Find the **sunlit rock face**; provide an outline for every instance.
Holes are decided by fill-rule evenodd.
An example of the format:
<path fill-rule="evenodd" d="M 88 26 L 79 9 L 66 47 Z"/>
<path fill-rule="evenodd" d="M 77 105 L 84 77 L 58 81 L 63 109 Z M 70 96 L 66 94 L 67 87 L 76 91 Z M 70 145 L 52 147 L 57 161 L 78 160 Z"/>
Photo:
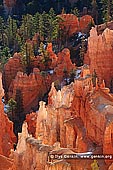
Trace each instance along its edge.
<path fill-rule="evenodd" d="M 87 32 L 88 28 L 88 26 L 89 28 L 91 24 L 94 25 L 94 21 L 92 17 L 89 15 L 85 15 L 81 17 L 79 23 L 79 30 L 82 32 Z"/>
<path fill-rule="evenodd" d="M 13 148 L 13 146 L 16 141 L 16 138 L 13 132 L 13 123 L 9 120 L 7 116 L 4 112 L 4 107 L 2 101 L 1 102 L 2 93 L 0 93 L 0 128 L 1 126 L 0 131 L 0 154 L 4 155 L 5 156 L 9 156 L 11 148 L 12 150 Z"/>
<path fill-rule="evenodd" d="M 10 58 L 7 63 L 6 63 L 4 67 L 2 79 L 4 80 L 2 80 L 3 82 L 3 87 L 5 91 L 5 93 L 8 93 L 8 90 L 11 83 L 14 78 L 15 78 L 18 71 L 23 71 L 21 58 L 19 54 L 17 53 L 15 53 L 13 57 L 14 58 Z"/>
<path fill-rule="evenodd" d="M 72 154 L 76 152 L 83 153 L 90 152 L 94 154 L 109 154 L 113 150 L 112 139 L 112 132 L 113 116 L 112 112 L 113 108 L 113 97 L 105 86 L 104 81 L 99 87 L 97 83 L 95 88 L 94 86 L 93 88 L 91 75 L 89 73 L 88 67 L 84 66 L 82 69 L 81 77 L 77 80 L 76 80 L 68 86 L 64 86 L 61 90 L 57 91 L 56 90 L 53 82 L 48 98 L 48 105 L 45 105 L 45 102 L 41 101 L 40 103 L 39 112 L 30 114 L 27 118 L 29 128 L 28 129 L 31 135 L 33 129 L 29 126 L 31 120 L 32 124 L 35 129 L 35 136 L 33 131 L 33 134 L 35 138 L 29 137 L 27 130 L 27 126 L 25 123 L 23 126 L 22 134 L 20 135 L 17 147 L 17 150 L 13 154 L 16 168 L 22 166 L 26 170 L 31 168 L 47 169 L 47 170 L 51 169 L 58 168 L 65 170 L 66 168 L 74 170 L 80 169 L 84 170 L 84 167 L 91 170 L 91 164 L 94 160 L 87 159 L 83 160 L 79 159 L 65 159 L 61 160 L 55 159 L 51 159 L 47 154 L 62 154 L 60 155 L 68 154 Z M 103 170 L 107 170 L 112 162 L 104 160 L 98 160 L 99 167 L 100 165 Z M 22 163 L 24 159 L 24 164 Z M 23 147 L 21 147 L 21 143 Z"/>
<path fill-rule="evenodd" d="M 4 155 L 5 156 L 9 156 L 11 148 L 12 150 L 13 148 L 13 146 L 16 141 L 16 138 L 13 132 L 13 123 L 9 120 L 7 116 L 4 112 L 4 107 L 2 101 L 3 93 L 3 89 L 1 84 L 0 86 L 0 128 L 1 126 L 0 131 L 0 154 Z M 0 76 L 0 83 L 1 81 L 1 74 Z M 6 158 L 3 158 L 4 162 L 5 161 L 4 159 Z M 2 165 L 1 168 L 2 170 Z"/>
<path fill-rule="evenodd" d="M 17 53 L 15 53 L 13 57 L 9 59 L 9 60 L 5 66 L 3 72 L 3 79 L 2 77 L 3 82 L 3 86 L 5 93 L 5 98 L 7 95 L 7 99 L 8 101 L 11 97 L 16 100 L 17 90 L 19 90 L 21 94 L 23 108 L 25 113 L 29 112 L 33 109 L 31 108 L 36 108 L 37 105 L 39 100 L 44 96 L 44 94 L 48 92 L 50 88 L 52 81 L 55 81 L 59 79 L 59 81 L 63 81 L 61 80 L 64 79 L 65 75 L 64 70 L 66 71 L 67 75 L 69 75 L 71 71 L 75 69 L 77 67 L 73 64 L 72 63 L 70 57 L 70 53 L 69 49 L 66 48 L 64 49 L 56 55 L 52 50 L 52 45 L 50 42 L 47 47 L 47 50 L 49 54 L 49 56 L 51 60 L 51 68 L 48 70 L 43 72 L 42 73 L 38 67 L 38 59 L 39 61 L 40 57 L 34 57 L 33 60 L 32 64 L 33 72 L 28 76 L 27 74 L 23 73 L 25 68 L 22 67 L 24 67 L 22 63 L 22 56 L 21 56 Z M 52 70 L 52 74 L 51 72 Z"/>
<path fill-rule="evenodd" d="M 0 170 L 7 170 L 5 169 L 10 170 L 14 170 L 13 167 L 13 160 L 2 155 L 0 155 L 0 163 L 1 161 L 0 166 Z"/>
<path fill-rule="evenodd" d="M 87 32 L 88 29 L 89 31 L 89 25 L 94 24 L 94 22 L 93 18 L 89 15 L 85 15 L 80 18 L 80 22 L 78 19 L 74 14 L 62 14 L 60 15 L 59 15 L 63 20 L 60 24 L 61 29 L 65 32 L 63 33 L 67 35 L 65 36 L 71 36 L 75 33 L 79 32 L 79 31 L 83 32 Z"/>
<path fill-rule="evenodd" d="M 47 92 L 49 88 L 51 83 L 51 79 L 50 75 L 48 75 L 45 77 L 40 74 L 40 70 L 38 68 L 34 68 L 32 73 L 28 76 L 27 75 L 22 73 L 23 72 L 18 72 L 16 77 L 15 78 L 12 82 L 9 89 L 9 98 L 13 97 L 15 100 L 17 89 L 19 89 L 21 91 L 23 104 L 24 112 L 26 113 L 30 111 L 37 106 L 39 99 Z"/>
<path fill-rule="evenodd" d="M 111 61 L 113 60 L 113 46 L 112 48 L 113 40 L 113 30 L 105 29 L 103 33 L 99 35 L 97 35 L 97 33 L 96 28 L 92 28 L 90 32 L 90 37 L 88 39 L 88 51 L 86 59 L 87 61 L 85 62 L 88 62 L 88 57 L 89 59 L 89 64 L 91 72 L 92 73 L 93 73 L 95 69 L 95 71 L 100 82 L 102 82 L 102 80 L 106 80 L 105 81 L 106 86 L 110 88 L 112 91 L 112 87 L 113 79 L 112 81 L 113 75 L 113 66 Z"/>
<path fill-rule="evenodd" d="M 58 53 L 57 65 L 54 70 L 56 75 L 59 79 L 62 79 L 65 75 L 64 71 L 65 72 L 66 71 L 67 76 L 71 71 L 75 69 L 77 67 L 73 64 L 72 63 L 70 57 L 70 52 L 68 48 L 64 48 L 61 52 Z"/>

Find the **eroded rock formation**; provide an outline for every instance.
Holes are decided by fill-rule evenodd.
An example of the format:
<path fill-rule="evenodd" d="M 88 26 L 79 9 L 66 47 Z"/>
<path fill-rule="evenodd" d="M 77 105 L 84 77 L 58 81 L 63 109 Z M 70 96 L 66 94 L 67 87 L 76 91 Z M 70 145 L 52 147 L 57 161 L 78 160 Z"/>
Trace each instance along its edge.
<path fill-rule="evenodd" d="M 16 90 L 18 89 L 20 90 L 22 95 L 23 103 L 24 112 L 26 112 L 26 113 L 31 110 L 32 110 L 32 108 L 36 106 L 39 100 L 44 94 L 45 93 L 46 93 L 49 88 L 51 81 L 51 80 L 49 75 L 45 77 L 42 77 L 40 73 L 39 69 L 35 68 L 32 73 L 28 76 L 27 75 L 22 73 L 23 72 L 18 72 L 17 75 L 14 80 L 13 80 L 9 89 L 9 98 L 13 97 L 15 99 L 16 94 Z"/>
<path fill-rule="evenodd" d="M 94 25 L 94 21 L 92 17 L 89 15 L 85 15 L 80 18 L 80 22 L 78 19 L 74 14 L 61 14 L 60 16 L 63 20 L 60 24 L 60 26 L 66 35 L 67 33 L 69 37 L 70 36 L 71 36 L 75 33 L 79 32 L 79 31 L 83 32 L 87 32 L 87 29 L 90 29 L 88 28 L 92 25 L 90 24 Z"/>
<path fill-rule="evenodd" d="M 90 32 L 90 37 L 88 39 L 88 50 L 86 60 L 87 60 L 86 62 L 89 64 L 90 67 L 91 73 L 93 73 L 95 69 L 95 71 L 100 82 L 102 82 L 104 79 L 105 81 L 106 86 L 110 88 L 112 92 L 113 78 L 113 69 L 112 62 L 111 62 L 113 59 L 113 46 L 112 48 L 113 42 L 113 31 L 108 29 L 108 28 L 104 30 L 104 32 L 102 34 L 98 35 L 97 34 L 96 28 L 92 28 Z M 89 57 L 89 63 L 88 63 L 88 59 Z"/>
<path fill-rule="evenodd" d="M 2 155 L 0 155 L 0 163 L 1 161 L 0 166 L 0 170 L 13 170 L 13 160 L 6 157 Z"/>
<path fill-rule="evenodd" d="M 16 141 L 16 138 L 13 132 L 13 124 L 8 118 L 6 114 L 4 114 L 4 108 L 2 103 L 0 99 L 0 128 L 1 126 L 0 131 L 0 136 L 1 134 L 0 141 L 0 154 L 2 154 L 6 156 L 8 156 L 10 153 L 10 149 L 13 149 L 13 146 Z"/>
<path fill-rule="evenodd" d="M 20 55 L 17 53 L 15 53 L 12 59 L 11 57 L 6 64 L 5 64 L 3 72 L 3 78 L 2 76 L 3 80 L 3 87 L 6 94 L 8 93 L 9 87 L 13 79 L 15 78 L 18 71 L 23 71 L 22 63 Z"/>
<path fill-rule="evenodd" d="M 13 149 L 13 146 L 16 141 L 16 138 L 13 132 L 13 123 L 9 120 L 7 116 L 4 112 L 4 107 L 2 101 L 3 90 L 1 86 L 0 87 L 0 128 L 1 126 L 0 131 L 0 154 L 7 156 L 9 156 L 10 152 L 10 149 Z M 1 159 L 3 158 L 4 162 L 5 161 L 3 157 L 2 156 Z M 1 79 L 0 81 L 1 83 Z M 4 166 L 4 163 L 3 164 Z"/>
<path fill-rule="evenodd" d="M 105 86 L 104 81 L 99 87 L 97 83 L 95 88 L 94 86 L 93 88 L 91 75 L 89 75 L 88 67 L 82 67 L 82 77 L 67 86 L 64 86 L 61 90 L 57 91 L 56 90 L 53 82 L 49 95 L 48 100 L 48 105 L 41 101 L 40 104 L 39 110 L 36 114 L 37 116 L 32 113 L 29 118 L 31 117 L 31 119 L 35 117 L 34 121 L 36 122 L 35 138 L 30 137 L 26 138 L 29 135 L 26 129 L 28 125 L 24 124 L 22 134 L 23 137 L 19 138 L 17 149 L 13 154 L 13 157 L 16 162 L 15 163 L 16 168 L 19 169 L 20 165 L 23 169 L 32 168 L 38 168 L 43 170 L 47 169 L 48 170 L 58 168 L 65 170 L 67 168 L 73 170 L 77 170 L 79 169 L 84 170 L 84 168 L 91 169 L 91 164 L 94 160 L 86 159 L 63 159 L 53 158 L 47 155 L 57 155 L 74 154 L 78 152 L 86 153 L 90 151 L 91 153 L 96 154 L 110 154 L 113 149 L 112 140 L 112 132 L 113 116 L 112 112 L 113 106 L 113 97 Z M 100 170 L 107 170 L 113 160 L 108 161 L 103 159 L 102 160 L 98 159 L 98 163 L 100 167 Z M 24 143 L 25 147 L 21 150 L 22 149 L 21 144 Z M 25 160 L 24 165 L 22 160 Z M 31 135 L 31 133 L 29 127 L 29 131 Z M 26 155 L 30 155 L 27 158 Z M 35 121 L 37 117 L 37 122 Z"/>
<path fill-rule="evenodd" d="M 33 73 L 32 73 L 28 76 L 29 75 L 23 73 L 23 69 L 22 60 L 21 62 L 22 57 L 18 54 L 14 54 L 13 58 L 10 58 L 7 64 L 5 65 L 3 73 L 3 87 L 5 91 L 5 93 L 8 98 L 8 101 L 11 97 L 14 99 L 16 99 L 17 90 L 19 90 L 21 92 L 22 102 L 24 110 L 26 113 L 30 111 L 37 106 L 38 102 L 44 95 L 46 93 L 49 91 L 51 83 L 59 78 L 60 82 L 65 76 L 65 72 L 63 71 L 66 71 L 66 74 L 69 75 L 71 70 L 75 69 L 76 68 L 74 64 L 72 64 L 70 57 L 70 51 L 67 49 L 66 48 L 62 50 L 62 51 L 58 53 L 58 57 L 52 50 L 52 45 L 50 42 L 47 47 L 47 50 L 49 54 L 49 56 L 52 62 L 51 63 L 51 68 L 47 68 L 50 69 L 51 70 L 44 71 L 41 72 L 38 68 L 39 67 L 40 69 L 41 65 L 39 64 L 40 62 L 40 55 L 39 57 L 35 57 L 32 59 L 32 63 Z M 52 73 L 49 73 L 49 71 L 51 71 L 52 68 Z M 42 67 L 43 69 L 43 64 Z"/>

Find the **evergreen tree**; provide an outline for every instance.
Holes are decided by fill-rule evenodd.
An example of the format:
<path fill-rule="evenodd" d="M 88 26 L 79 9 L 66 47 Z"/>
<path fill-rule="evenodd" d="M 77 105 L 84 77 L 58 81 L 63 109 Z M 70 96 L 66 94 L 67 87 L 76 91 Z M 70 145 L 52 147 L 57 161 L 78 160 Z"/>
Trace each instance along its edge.
<path fill-rule="evenodd" d="M 49 56 L 49 54 L 45 48 L 44 49 L 44 44 L 41 42 L 40 44 L 39 51 L 41 55 L 42 58 L 41 61 L 44 65 L 45 66 L 45 70 L 47 70 L 50 62 L 51 62 L 51 60 Z"/>
<path fill-rule="evenodd" d="M 9 15 L 9 18 L 8 18 L 6 27 L 5 32 L 7 36 L 8 40 L 8 47 L 11 48 L 13 47 L 15 38 L 16 36 L 17 28 L 17 24 L 16 20 L 12 19 Z"/>
<path fill-rule="evenodd" d="M 22 125 L 24 120 L 25 120 L 25 116 L 23 106 L 23 99 L 22 94 L 20 89 L 16 89 L 16 93 L 15 100 L 17 104 L 15 111 L 14 127 L 14 132 L 17 137 L 18 137 L 18 132 L 21 132 Z"/>
<path fill-rule="evenodd" d="M 113 0 L 101 0 L 102 6 L 103 22 L 107 22 L 106 23 L 112 19 L 113 17 Z"/>
<path fill-rule="evenodd" d="M 78 17 L 79 15 L 79 11 L 77 7 L 74 7 L 74 9 L 71 9 L 71 13 Z"/>
<path fill-rule="evenodd" d="M 10 57 L 11 57 L 10 50 L 8 47 L 4 47 L 3 49 L 0 49 L 0 57 L 1 69 L 3 69 L 4 65 L 4 63 L 5 65 Z"/>
<path fill-rule="evenodd" d="M 44 23 L 43 16 L 41 14 L 39 17 L 39 35 L 40 41 L 43 41 L 44 39 Z"/>
<path fill-rule="evenodd" d="M 33 46 L 31 42 L 29 41 L 27 41 L 22 49 L 22 60 L 25 67 L 25 71 L 28 75 L 32 72 L 31 63 L 34 56 Z"/>
<path fill-rule="evenodd" d="M 34 27 L 33 22 L 33 16 L 29 14 L 25 14 L 27 15 L 23 15 L 22 20 L 22 24 L 20 28 L 20 33 L 23 38 L 24 42 L 28 39 L 31 38 L 32 38 L 33 34 L 33 25 Z"/>
<path fill-rule="evenodd" d="M 5 24 L 3 19 L 0 15 L 0 45 L 4 46 L 5 45 L 4 38 L 4 34 Z"/>
<path fill-rule="evenodd" d="M 17 105 L 16 101 L 12 98 L 8 101 L 9 108 L 9 112 L 11 112 L 11 120 L 14 120 L 15 118 L 15 110 L 17 106 Z"/>
<path fill-rule="evenodd" d="M 25 115 L 22 113 L 24 112 L 23 105 L 23 99 L 22 94 L 20 89 L 16 89 L 16 95 L 15 100 L 17 104 L 16 111 L 16 115 L 17 121 L 23 122 L 25 119 Z"/>
<path fill-rule="evenodd" d="M 37 12 L 33 17 L 33 34 L 40 32 L 39 31 L 39 22 L 40 16 L 41 14 Z"/>
<path fill-rule="evenodd" d="M 98 8 L 96 0 L 92 0 L 92 15 L 96 24 L 98 24 Z"/>
<path fill-rule="evenodd" d="M 97 75 L 95 69 L 94 70 L 92 74 L 92 81 L 94 88 L 96 85 L 96 81 Z"/>
<path fill-rule="evenodd" d="M 86 51 L 86 46 L 85 37 L 83 36 L 81 41 L 80 54 L 80 65 L 83 65 L 84 57 L 84 55 Z"/>
<path fill-rule="evenodd" d="M 59 29 L 59 24 L 60 18 L 56 16 L 55 12 L 54 11 L 52 7 L 49 12 L 49 19 L 48 17 L 49 21 L 49 32 L 48 41 L 51 42 L 55 40 L 56 38 L 57 40 Z"/>

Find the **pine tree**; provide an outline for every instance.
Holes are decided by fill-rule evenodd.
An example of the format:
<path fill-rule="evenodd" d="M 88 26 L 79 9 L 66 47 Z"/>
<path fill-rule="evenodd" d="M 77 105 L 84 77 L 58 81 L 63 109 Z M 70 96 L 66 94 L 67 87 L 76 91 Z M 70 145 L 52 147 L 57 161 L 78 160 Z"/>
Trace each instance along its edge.
<path fill-rule="evenodd" d="M 39 23 L 40 15 L 42 15 L 37 12 L 33 17 L 33 34 L 40 32 L 39 31 Z"/>
<path fill-rule="evenodd" d="M 0 15 L 0 43 L 3 47 L 5 45 L 4 38 L 4 34 L 5 24 L 3 19 Z"/>
<path fill-rule="evenodd" d="M 52 7 L 49 12 L 49 19 L 48 17 L 49 21 L 49 34 L 48 41 L 51 42 L 55 40 L 56 38 L 57 40 L 59 29 L 59 22 L 60 18 L 56 16 L 55 12 L 54 11 Z"/>
<path fill-rule="evenodd" d="M 98 24 L 98 8 L 96 0 L 92 0 L 92 4 L 91 2 L 92 6 L 92 15 L 96 24 Z"/>
<path fill-rule="evenodd" d="M 51 60 L 49 56 L 49 54 L 45 48 L 44 49 L 44 44 L 41 42 L 40 44 L 39 51 L 41 55 L 41 61 L 44 65 L 45 66 L 45 70 L 47 70 L 50 62 L 51 62 Z"/>
<path fill-rule="evenodd" d="M 29 14 L 25 14 L 27 15 L 23 15 L 22 20 L 22 24 L 20 28 L 20 33 L 23 38 L 24 42 L 28 39 L 31 38 L 32 38 L 33 34 L 33 16 Z"/>
<path fill-rule="evenodd" d="M 3 69 L 4 66 L 7 62 L 10 57 L 11 57 L 10 50 L 8 47 L 4 47 L 3 49 L 0 49 L 0 56 L 1 68 Z"/>
<path fill-rule="evenodd" d="M 23 99 L 22 94 L 20 89 L 16 89 L 16 95 L 15 100 L 17 104 L 16 111 L 16 115 L 17 121 L 21 121 L 21 122 L 25 120 L 25 115 L 22 113 L 24 112 L 23 105 Z"/>
<path fill-rule="evenodd" d="M 8 109 L 10 113 L 11 111 L 11 120 L 14 120 L 15 118 L 15 110 L 17 106 L 17 103 L 16 102 L 13 98 L 9 98 L 11 99 L 8 101 L 9 108 Z"/>
<path fill-rule="evenodd" d="M 83 65 L 84 57 L 84 55 L 86 51 L 86 46 L 85 37 L 83 36 L 81 41 L 80 54 L 80 65 Z"/>
<path fill-rule="evenodd" d="M 25 72 L 29 75 L 30 74 L 32 70 L 31 65 L 32 60 L 34 56 L 33 46 L 31 42 L 32 41 L 27 41 L 23 47 L 22 50 L 22 58 L 23 64 L 25 67 Z"/>
<path fill-rule="evenodd" d="M 43 41 L 44 39 L 44 25 L 43 16 L 41 14 L 39 17 L 39 33 L 40 41 Z"/>
<path fill-rule="evenodd" d="M 74 9 L 71 9 L 71 14 L 73 14 L 78 17 L 79 15 L 79 11 L 77 7 L 74 7 Z"/>
<path fill-rule="evenodd" d="M 92 81 L 94 88 L 96 85 L 96 81 L 97 75 L 95 69 L 94 70 L 92 74 Z"/>
<path fill-rule="evenodd" d="M 102 12 L 103 16 L 103 22 L 107 22 L 106 23 L 110 21 L 112 19 L 113 15 L 113 0 L 101 0 L 102 5 L 102 9 L 103 13 Z"/>
<path fill-rule="evenodd" d="M 9 15 L 9 17 L 7 21 L 7 25 L 5 31 L 6 34 L 8 39 L 8 47 L 11 47 L 11 49 L 14 44 L 14 41 L 16 36 L 17 28 L 17 24 L 16 20 L 12 19 Z"/>

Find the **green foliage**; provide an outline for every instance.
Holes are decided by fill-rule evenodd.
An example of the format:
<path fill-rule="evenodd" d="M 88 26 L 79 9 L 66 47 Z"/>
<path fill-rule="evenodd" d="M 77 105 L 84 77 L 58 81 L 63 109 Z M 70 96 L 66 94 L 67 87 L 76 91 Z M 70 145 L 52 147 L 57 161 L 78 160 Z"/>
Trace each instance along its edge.
<path fill-rule="evenodd" d="M 92 15 L 96 24 L 98 24 L 98 6 L 96 0 L 92 0 L 92 4 L 91 2 L 92 8 Z"/>
<path fill-rule="evenodd" d="M 74 69 L 73 68 L 70 72 L 70 76 L 69 74 L 70 80 L 72 82 L 74 82 L 74 79 L 76 75 L 76 70 Z"/>
<path fill-rule="evenodd" d="M 85 41 L 85 37 L 82 37 L 81 46 L 80 51 L 80 55 L 81 65 L 83 65 L 84 57 L 84 55 L 86 51 L 86 49 L 85 45 L 86 45 Z"/>
<path fill-rule="evenodd" d="M 95 69 L 94 70 L 92 74 L 92 81 L 94 88 L 96 85 L 96 81 L 97 75 Z"/>
<path fill-rule="evenodd" d="M 34 53 L 32 43 L 29 41 L 25 43 L 22 49 L 22 60 L 24 67 L 25 65 L 26 70 L 24 70 L 28 73 L 26 74 L 30 74 L 31 70 L 31 63 L 34 56 Z"/>
<path fill-rule="evenodd" d="M 45 48 L 44 49 L 44 44 L 41 42 L 40 44 L 39 51 L 41 55 L 41 61 L 44 65 L 46 70 L 47 69 L 48 69 L 49 62 L 51 62 L 51 60 L 49 56 L 49 54 Z"/>
<path fill-rule="evenodd" d="M 9 109 L 9 111 L 12 111 L 12 108 L 14 110 L 15 109 L 17 104 L 15 100 L 13 98 L 9 98 L 11 99 L 8 101 Z"/>
<path fill-rule="evenodd" d="M 24 112 L 23 105 L 23 101 L 22 94 L 20 89 L 17 89 L 16 91 L 16 95 L 15 100 L 17 104 L 16 109 L 16 116 L 18 121 L 23 121 L 25 117 L 22 115 L 24 115 L 23 112 Z"/>
<path fill-rule="evenodd" d="M 112 18 L 113 20 L 113 0 L 101 0 L 102 6 L 102 10 L 103 22 L 107 22 L 111 20 Z"/>
<path fill-rule="evenodd" d="M 29 14 L 25 15 L 23 15 L 22 20 L 22 25 L 20 27 L 20 33 L 23 38 L 24 42 L 28 39 L 31 38 L 32 38 L 33 34 L 33 16 Z"/>
<path fill-rule="evenodd" d="M 5 32 L 7 39 L 7 41 L 8 47 L 12 47 L 14 44 L 14 40 L 16 36 L 17 28 L 17 24 L 16 20 L 12 19 L 9 15 L 9 18 L 8 18 L 6 27 Z"/>
<path fill-rule="evenodd" d="M 34 34 L 39 32 L 39 24 L 40 18 L 40 14 L 37 12 L 33 17 L 33 32 Z"/>
<path fill-rule="evenodd" d="M 10 50 L 8 47 L 4 47 L 3 49 L 0 49 L 0 57 L 1 69 L 4 67 L 4 63 L 5 65 L 10 57 L 11 57 Z"/>
<path fill-rule="evenodd" d="M 61 88 L 61 84 L 59 80 L 57 79 L 54 83 L 54 85 L 56 89 L 56 90 L 60 90 Z"/>
<path fill-rule="evenodd" d="M 9 99 L 8 104 L 9 108 L 8 109 L 10 113 L 11 111 L 11 118 L 10 116 L 11 120 L 14 120 L 15 114 L 15 110 L 17 106 L 17 105 L 16 101 L 12 98 L 10 98 L 10 101 Z"/>
<path fill-rule="evenodd" d="M 74 9 L 71 9 L 71 13 L 78 17 L 79 15 L 79 11 L 77 7 L 74 7 Z"/>

